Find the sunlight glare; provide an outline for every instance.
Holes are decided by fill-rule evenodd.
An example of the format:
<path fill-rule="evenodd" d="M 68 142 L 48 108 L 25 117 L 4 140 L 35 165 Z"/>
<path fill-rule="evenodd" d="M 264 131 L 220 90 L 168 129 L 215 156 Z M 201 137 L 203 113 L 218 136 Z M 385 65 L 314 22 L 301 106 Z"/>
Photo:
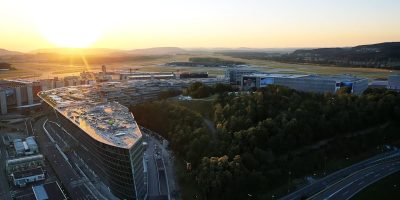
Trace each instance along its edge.
<path fill-rule="evenodd" d="M 97 9 L 97 5 L 90 1 L 82 1 L 73 0 L 69 1 L 38 1 L 43 3 L 36 16 L 36 23 L 40 33 L 50 42 L 60 47 L 78 48 L 87 47 L 94 43 L 101 35 L 104 30 L 104 21 L 102 9 Z"/>

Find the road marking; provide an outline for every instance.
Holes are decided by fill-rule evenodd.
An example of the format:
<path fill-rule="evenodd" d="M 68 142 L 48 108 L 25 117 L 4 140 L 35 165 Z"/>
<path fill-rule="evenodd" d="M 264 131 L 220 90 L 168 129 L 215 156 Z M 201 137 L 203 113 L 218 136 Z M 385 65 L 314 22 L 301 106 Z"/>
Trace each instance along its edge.
<path fill-rule="evenodd" d="M 380 173 L 379 173 L 374 176 L 375 177 L 381 176 L 380 175 Z"/>
<path fill-rule="evenodd" d="M 33 136 L 34 134 L 34 130 L 31 122 L 32 120 L 29 121 L 31 128 Z"/>
<path fill-rule="evenodd" d="M 340 192 L 342 190 L 354 183 L 354 182 L 355 181 L 351 182 L 346 185 L 340 189 L 336 191 L 330 195 L 326 198 L 323 200 L 328 200 L 329 199 L 333 196 Z"/>
<path fill-rule="evenodd" d="M 375 172 L 371 172 L 365 175 L 363 176 L 366 177 L 374 173 Z"/>
<path fill-rule="evenodd" d="M 364 184 L 364 181 L 362 181 L 357 185 L 361 186 L 360 185 Z"/>
<path fill-rule="evenodd" d="M 28 128 L 27 124 L 27 120 L 25 120 L 25 124 L 27 135 L 29 136 Z"/>

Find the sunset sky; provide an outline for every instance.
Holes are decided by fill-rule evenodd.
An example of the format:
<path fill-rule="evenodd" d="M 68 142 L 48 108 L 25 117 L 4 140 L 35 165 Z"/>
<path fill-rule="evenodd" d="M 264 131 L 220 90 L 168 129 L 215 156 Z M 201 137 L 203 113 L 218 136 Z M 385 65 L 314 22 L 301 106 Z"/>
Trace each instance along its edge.
<path fill-rule="evenodd" d="M 66 1 L 48 0 L 0 0 L 0 47 L 10 50 L 27 51 L 41 48 L 62 47 L 92 47 L 130 49 L 151 47 L 172 46 L 187 48 L 200 47 L 242 47 L 265 48 L 350 46 L 354 45 L 392 41 L 400 41 L 400 0 L 394 0 L 145 0 L 70 0 Z"/>

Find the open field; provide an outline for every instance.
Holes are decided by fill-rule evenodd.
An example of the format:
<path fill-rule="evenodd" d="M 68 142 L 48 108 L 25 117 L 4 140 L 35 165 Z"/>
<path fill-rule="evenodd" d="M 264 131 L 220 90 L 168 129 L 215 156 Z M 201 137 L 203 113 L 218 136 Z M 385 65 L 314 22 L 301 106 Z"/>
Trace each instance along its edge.
<path fill-rule="evenodd" d="M 104 63 L 107 67 L 109 71 L 115 71 L 122 70 L 129 71 L 129 69 L 133 69 L 135 71 L 142 71 L 181 72 L 191 72 L 208 71 L 210 75 L 224 75 L 225 68 L 208 67 L 204 68 L 188 67 L 182 67 L 164 66 L 164 63 L 176 61 L 187 61 L 191 57 L 215 57 L 227 60 L 238 61 L 247 63 L 251 65 L 250 68 L 256 69 L 262 71 L 274 73 L 306 73 L 329 74 L 351 74 L 371 78 L 387 78 L 388 75 L 392 73 L 400 73 L 400 71 L 393 71 L 385 69 L 340 67 L 297 64 L 282 63 L 265 60 L 252 60 L 237 58 L 211 53 L 204 53 L 200 54 L 190 54 L 158 57 L 153 59 L 140 59 L 126 62 Z M 98 71 L 102 68 L 100 64 L 92 64 L 88 63 L 88 66 L 83 65 L 65 64 L 38 62 L 9 62 L 18 70 L 0 71 L 0 79 L 15 78 L 23 78 L 38 79 L 68 76 L 71 75 L 77 75 L 84 70 L 91 71 Z"/>
<path fill-rule="evenodd" d="M 348 67 L 324 66 L 317 65 L 311 64 L 296 64 L 284 63 L 266 60 L 259 60 L 235 58 L 221 55 L 217 57 L 224 59 L 231 60 L 249 63 L 255 67 L 252 67 L 261 71 L 265 71 L 275 73 L 305 73 L 328 74 L 350 74 L 367 77 L 368 78 L 387 78 L 388 75 L 392 73 L 393 70 L 372 68 Z M 400 70 L 394 71 L 395 72 L 400 73 Z"/>

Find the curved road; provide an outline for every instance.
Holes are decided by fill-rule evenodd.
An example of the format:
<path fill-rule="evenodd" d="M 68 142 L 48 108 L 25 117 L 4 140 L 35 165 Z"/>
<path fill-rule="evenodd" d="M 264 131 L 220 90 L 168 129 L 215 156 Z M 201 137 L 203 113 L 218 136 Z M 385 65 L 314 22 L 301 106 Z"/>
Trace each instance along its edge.
<path fill-rule="evenodd" d="M 343 197 L 348 195 L 348 199 L 367 186 L 374 182 L 400 170 L 397 162 L 400 162 L 400 150 L 394 150 L 376 156 L 335 172 L 308 185 L 288 195 L 281 198 L 281 200 L 297 200 L 309 198 L 312 199 L 332 199 L 338 195 L 344 195 L 338 199 L 347 199 Z M 380 168 L 373 168 L 378 166 L 383 166 Z M 364 176 L 369 179 L 361 179 Z M 389 164 L 395 164 L 390 167 Z M 381 169 L 385 167 L 388 169 Z M 358 184 L 360 185 L 353 185 Z"/>
<path fill-rule="evenodd" d="M 337 200 L 335 199 L 345 200 L 349 199 L 362 190 L 366 187 L 374 183 L 383 178 L 396 172 L 400 171 L 400 160 L 396 160 L 398 161 L 393 161 L 377 164 L 362 170 L 356 172 L 343 179 L 339 182 L 327 188 L 308 199 L 317 200 L 322 199 L 326 199 Z"/>

